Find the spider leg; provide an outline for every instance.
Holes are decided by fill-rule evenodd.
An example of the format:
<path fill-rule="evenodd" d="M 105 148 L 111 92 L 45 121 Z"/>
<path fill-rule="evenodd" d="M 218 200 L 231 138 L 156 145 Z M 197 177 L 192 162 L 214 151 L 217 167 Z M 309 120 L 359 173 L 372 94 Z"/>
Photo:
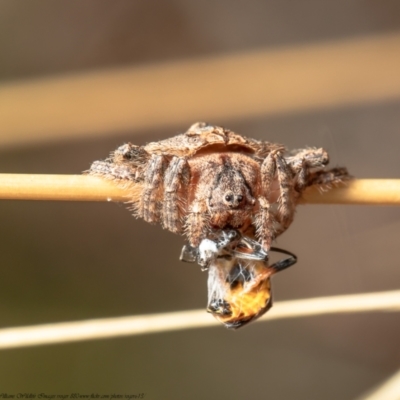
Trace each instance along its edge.
<path fill-rule="evenodd" d="M 188 178 L 189 171 L 187 162 L 184 158 L 174 157 L 171 161 L 165 173 L 164 186 L 163 222 L 164 227 L 174 233 L 180 233 L 182 230 L 182 220 L 181 216 L 186 205 L 182 204 L 182 200 L 179 199 L 186 196 L 179 196 L 178 189 L 183 186 L 185 172 Z"/>
<path fill-rule="evenodd" d="M 207 231 L 209 224 L 209 216 L 207 212 L 207 207 L 206 202 L 201 200 L 197 199 L 192 204 L 188 212 L 186 220 L 186 234 L 188 238 L 189 242 L 192 247 L 198 247 L 201 241 L 204 237 Z"/>
<path fill-rule="evenodd" d="M 300 194 L 308 185 L 309 177 L 310 173 L 310 169 L 318 168 L 322 168 L 329 163 L 329 158 L 328 154 L 324 149 L 320 148 L 309 148 L 300 151 L 292 157 L 288 157 L 286 161 L 288 165 L 296 176 L 295 181 L 295 188 Z"/>
<path fill-rule="evenodd" d="M 290 225 L 293 219 L 295 209 L 293 187 L 293 174 L 291 170 L 285 160 L 279 152 L 276 155 L 278 181 L 279 181 L 280 196 L 278 200 L 278 210 L 280 215 L 281 223 Z"/>
<path fill-rule="evenodd" d="M 268 154 L 261 167 L 262 192 L 265 194 L 259 198 L 260 210 L 256 220 L 257 230 L 257 234 L 262 243 L 264 248 L 268 251 L 274 238 L 280 234 L 288 228 L 293 220 L 295 208 L 293 181 L 293 172 L 279 151 Z M 278 211 L 272 212 L 271 205 L 267 200 L 271 190 L 272 183 L 276 176 L 279 187 L 280 195 L 277 202 Z"/>
<path fill-rule="evenodd" d="M 110 162 L 106 161 L 94 161 L 89 170 L 84 172 L 91 175 L 98 176 L 108 179 L 123 183 L 128 182 L 133 182 L 137 180 L 136 176 L 137 174 L 135 170 L 131 167 L 127 165 L 122 165 L 114 164 Z"/>
<path fill-rule="evenodd" d="M 285 159 L 296 176 L 295 188 L 300 194 L 306 187 L 315 185 L 319 187 L 323 190 L 328 189 L 333 185 L 339 184 L 352 178 L 349 174 L 346 168 L 335 168 L 328 170 L 321 169 L 328 164 L 329 160 L 328 152 L 321 148 L 308 148 L 300 151 L 296 154 Z"/>
<path fill-rule="evenodd" d="M 162 181 L 165 162 L 164 156 L 158 155 L 153 155 L 150 160 L 147 169 L 144 182 L 144 187 L 138 208 L 138 215 L 150 223 L 154 223 L 159 221 L 160 215 L 159 204 L 158 200 L 160 196 L 160 192 L 162 189 Z"/>
<path fill-rule="evenodd" d="M 262 194 L 258 199 L 260 207 L 260 211 L 256 217 L 257 235 L 261 241 L 264 249 L 269 250 L 274 237 L 274 226 L 272 213 L 270 212 L 271 206 L 267 199 L 269 195 L 276 171 L 276 162 L 274 153 L 271 152 L 265 159 L 261 166 L 261 176 Z"/>
<path fill-rule="evenodd" d="M 258 200 L 260 205 L 260 210 L 256 216 L 256 225 L 257 229 L 256 232 L 257 236 L 261 242 L 264 249 L 268 251 L 271 246 L 273 240 L 275 236 L 275 220 L 273 215 L 270 210 L 271 206 L 264 196 L 260 196 Z"/>
<path fill-rule="evenodd" d="M 316 186 L 322 190 L 328 189 L 332 186 L 345 182 L 353 178 L 348 172 L 346 168 L 340 167 L 336 167 L 338 168 L 334 168 L 327 170 L 321 170 L 310 173 L 308 177 L 306 182 L 306 186 Z"/>

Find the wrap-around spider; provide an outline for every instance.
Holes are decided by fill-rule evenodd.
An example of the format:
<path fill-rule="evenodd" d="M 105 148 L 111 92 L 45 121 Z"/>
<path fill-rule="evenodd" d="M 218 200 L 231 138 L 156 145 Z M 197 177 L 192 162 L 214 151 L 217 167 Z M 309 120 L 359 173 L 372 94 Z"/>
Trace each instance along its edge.
<path fill-rule="evenodd" d="M 289 227 L 293 219 L 297 202 L 305 188 L 312 185 L 324 187 L 341 182 L 349 177 L 346 168 L 324 169 L 330 159 L 325 149 L 309 148 L 288 152 L 283 145 L 247 138 L 224 128 L 203 123 L 195 123 L 184 133 L 171 138 L 141 146 L 126 144 L 115 150 L 105 161 L 95 161 L 88 172 L 123 183 L 130 182 L 135 183 L 135 190 L 140 187 L 139 201 L 133 203 L 134 214 L 151 223 L 160 222 L 164 228 L 176 233 L 185 234 L 191 246 L 196 247 L 215 230 L 234 229 L 244 234 L 254 235 L 266 251 L 270 249 L 272 241 Z"/>

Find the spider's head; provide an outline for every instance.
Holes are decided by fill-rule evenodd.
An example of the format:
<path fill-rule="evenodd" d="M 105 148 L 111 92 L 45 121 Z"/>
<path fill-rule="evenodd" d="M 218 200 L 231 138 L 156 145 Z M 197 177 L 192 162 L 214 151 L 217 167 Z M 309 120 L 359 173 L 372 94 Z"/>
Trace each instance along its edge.
<path fill-rule="evenodd" d="M 255 199 L 251 196 L 251 191 L 243 176 L 240 171 L 225 168 L 217 174 L 208 199 L 208 208 L 211 213 L 221 212 L 233 210 L 246 210 L 250 208 L 255 204 Z"/>

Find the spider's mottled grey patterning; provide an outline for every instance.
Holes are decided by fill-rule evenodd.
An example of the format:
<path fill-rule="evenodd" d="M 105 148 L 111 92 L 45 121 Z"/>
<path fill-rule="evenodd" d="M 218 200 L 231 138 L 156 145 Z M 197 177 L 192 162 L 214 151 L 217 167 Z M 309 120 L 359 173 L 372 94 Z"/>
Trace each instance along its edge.
<path fill-rule="evenodd" d="M 345 168 L 324 169 L 330 159 L 324 149 L 309 148 L 288 152 L 283 145 L 247 138 L 224 128 L 203 123 L 196 123 L 189 128 L 187 132 L 171 138 L 141 146 L 126 144 L 114 151 L 107 160 L 94 162 L 88 173 L 116 180 L 121 183 L 134 182 L 141 191 L 139 199 L 133 206 L 134 214 L 151 223 L 159 222 L 170 231 L 186 235 L 191 246 L 196 247 L 214 231 L 234 229 L 245 235 L 256 237 L 267 252 L 270 248 L 272 241 L 289 227 L 293 219 L 296 205 L 305 188 L 312 185 L 324 188 L 350 178 Z"/>

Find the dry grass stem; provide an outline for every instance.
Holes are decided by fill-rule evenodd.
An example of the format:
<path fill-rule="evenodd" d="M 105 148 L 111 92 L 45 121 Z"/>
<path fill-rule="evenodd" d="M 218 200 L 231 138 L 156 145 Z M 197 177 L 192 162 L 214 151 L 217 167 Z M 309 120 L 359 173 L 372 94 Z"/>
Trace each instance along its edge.
<path fill-rule="evenodd" d="M 130 131 L 134 134 L 149 129 L 161 129 L 166 132 L 172 127 L 186 127 L 198 120 L 200 116 L 212 122 L 304 111 L 400 98 L 400 33 L 386 34 L 277 49 L 261 49 L 249 52 L 129 68 L 120 68 L 20 82 L 3 83 L 0 88 L 0 146 L 13 145 L 87 137 Z"/>
<path fill-rule="evenodd" d="M 90 340 L 154 333 L 214 326 L 220 326 L 212 317 L 203 310 L 187 311 L 125 317 L 110 318 L 22 327 L 0 329 L 0 349 L 4 349 Z M 265 316 L 258 321 L 270 321 L 278 319 L 304 317 L 331 314 L 379 311 L 400 311 L 400 291 L 390 291 L 385 292 L 337 296 L 280 302 Z"/>
<path fill-rule="evenodd" d="M 0 199 L 27 200 L 87 201 L 113 201 L 117 202 L 138 199 L 141 191 L 141 186 L 129 184 L 129 188 L 122 188 L 114 182 L 91 176 L 77 175 L 35 175 L 13 174 L 0 174 Z M 349 204 L 382 205 L 400 205 L 400 180 L 388 179 L 367 179 L 363 180 L 354 180 L 343 186 L 337 187 L 322 193 L 312 187 L 306 191 L 301 202 L 312 204 Z"/>
<path fill-rule="evenodd" d="M 368 394 L 364 396 L 357 399 L 358 400 L 400 400 L 400 369 L 395 374 L 378 387 Z"/>

